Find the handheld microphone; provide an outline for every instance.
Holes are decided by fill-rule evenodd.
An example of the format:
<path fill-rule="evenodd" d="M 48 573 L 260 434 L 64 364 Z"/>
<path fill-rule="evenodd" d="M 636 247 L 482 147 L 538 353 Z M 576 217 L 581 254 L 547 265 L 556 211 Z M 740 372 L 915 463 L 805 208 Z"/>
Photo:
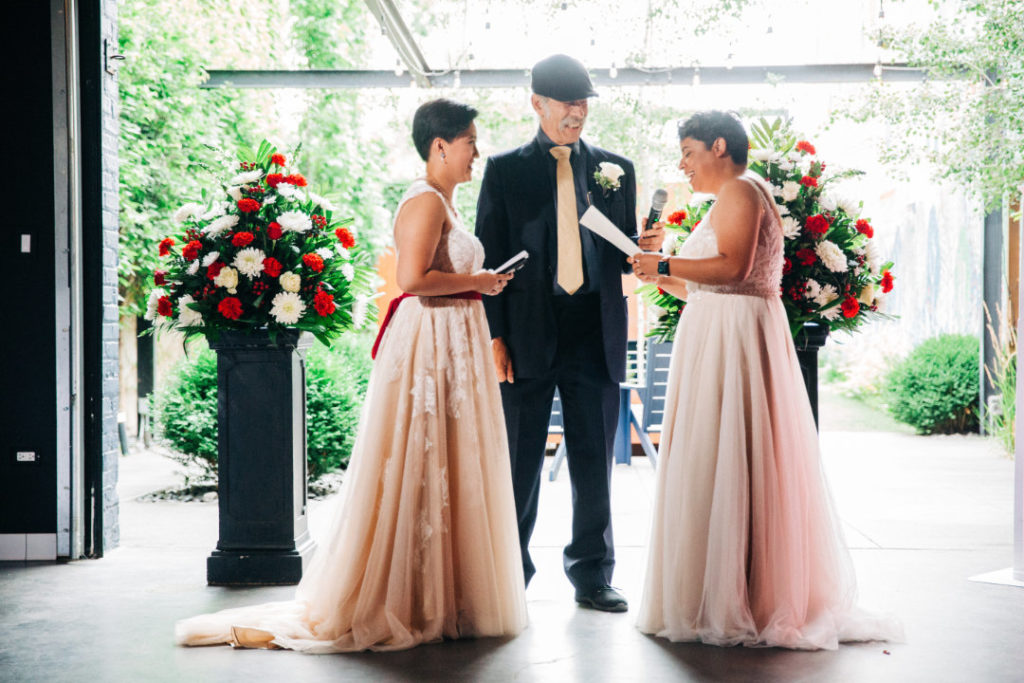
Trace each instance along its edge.
<path fill-rule="evenodd" d="M 668 198 L 667 190 L 659 188 L 653 194 L 651 201 L 650 209 L 646 226 L 648 229 L 652 227 L 654 223 L 658 222 L 660 218 Z"/>

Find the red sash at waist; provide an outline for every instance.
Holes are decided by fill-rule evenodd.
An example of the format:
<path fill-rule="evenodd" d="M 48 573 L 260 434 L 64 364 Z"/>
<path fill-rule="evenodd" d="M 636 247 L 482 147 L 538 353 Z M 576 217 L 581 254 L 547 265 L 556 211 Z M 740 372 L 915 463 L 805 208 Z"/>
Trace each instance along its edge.
<path fill-rule="evenodd" d="M 374 343 L 371 352 L 371 358 L 375 359 L 381 341 L 388 326 L 400 303 L 405 299 L 416 295 L 406 293 L 402 293 L 401 295 L 391 300 L 384 319 Z M 433 298 L 445 298 L 471 300 L 481 300 L 482 296 L 479 292 L 471 291 L 465 291 Z"/>

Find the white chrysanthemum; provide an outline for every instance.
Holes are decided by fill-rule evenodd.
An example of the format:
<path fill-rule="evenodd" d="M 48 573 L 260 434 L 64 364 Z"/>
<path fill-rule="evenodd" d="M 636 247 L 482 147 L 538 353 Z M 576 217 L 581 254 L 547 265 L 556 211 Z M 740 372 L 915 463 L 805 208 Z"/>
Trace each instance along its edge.
<path fill-rule="evenodd" d="M 819 205 L 828 212 L 834 212 L 838 205 L 836 197 L 829 193 L 823 193 L 819 196 L 818 201 Z"/>
<path fill-rule="evenodd" d="M 173 215 L 173 220 L 177 223 L 183 223 L 188 220 L 193 219 L 199 216 L 205 207 L 196 203 L 187 203 L 178 209 Z"/>
<path fill-rule="evenodd" d="M 821 292 L 821 285 L 815 279 L 810 278 L 806 281 L 804 293 L 807 300 L 816 301 Z"/>
<path fill-rule="evenodd" d="M 217 251 L 212 251 L 205 256 L 202 261 L 202 267 L 208 267 L 218 259 L 221 253 Z"/>
<path fill-rule="evenodd" d="M 340 268 L 341 272 L 348 282 L 352 282 L 355 273 L 353 265 L 349 262 L 344 262 Z"/>
<path fill-rule="evenodd" d="M 312 227 L 312 222 L 309 216 L 299 211 L 289 211 L 281 214 L 278 218 L 278 222 L 284 231 L 288 231 L 302 233 L 309 231 Z"/>
<path fill-rule="evenodd" d="M 237 225 L 240 219 L 238 215 L 223 215 L 216 219 L 203 229 L 203 232 L 210 237 L 216 237 L 233 228 Z"/>
<path fill-rule="evenodd" d="M 228 182 L 232 185 L 247 185 L 257 181 L 263 177 L 263 173 L 262 169 L 257 169 L 251 171 L 239 173 Z"/>
<path fill-rule="evenodd" d="M 799 194 L 800 188 L 800 184 L 794 181 L 784 181 L 782 188 L 782 198 L 785 202 L 789 202 L 795 200 Z"/>
<path fill-rule="evenodd" d="M 820 314 L 825 320 L 832 321 L 838 319 L 841 313 L 841 306 L 837 305 L 821 312 Z"/>
<path fill-rule="evenodd" d="M 847 269 L 847 260 L 845 255 L 839 247 L 834 243 L 828 240 L 822 240 L 815 248 L 816 253 L 826 267 L 833 272 L 845 272 Z"/>
<path fill-rule="evenodd" d="M 200 265 L 199 260 L 193 260 L 185 271 L 190 275 L 197 275 Z"/>
<path fill-rule="evenodd" d="M 272 195 L 265 195 L 263 201 L 264 206 L 270 205 L 275 203 L 277 199 L 277 195 L 270 194 Z"/>
<path fill-rule="evenodd" d="M 782 217 L 782 226 L 783 234 L 786 239 L 793 239 L 799 236 L 801 232 L 801 227 L 799 221 L 790 216 Z"/>
<path fill-rule="evenodd" d="M 147 309 L 144 315 L 144 319 L 152 321 L 156 318 L 158 302 L 161 297 L 166 295 L 166 291 L 160 288 L 154 288 L 150 293 L 147 303 Z"/>
<path fill-rule="evenodd" d="M 882 262 L 880 255 L 874 241 L 868 240 L 864 249 L 867 265 L 872 274 L 876 276 L 879 275 Z"/>
<path fill-rule="evenodd" d="M 185 327 L 196 326 L 202 326 L 204 321 L 201 313 L 189 307 L 189 304 L 196 302 L 191 295 L 186 294 L 179 299 L 178 303 L 179 307 L 178 320 L 178 324 Z"/>
<path fill-rule="evenodd" d="M 356 328 L 361 328 L 366 320 L 368 305 L 368 301 L 364 296 L 360 295 L 356 299 L 351 312 L 353 324 Z"/>
<path fill-rule="evenodd" d="M 293 198 L 298 191 L 297 187 L 289 183 L 284 183 L 282 182 L 277 185 L 275 189 L 280 196 L 287 198 Z"/>
<path fill-rule="evenodd" d="M 787 158 L 782 158 L 778 164 L 780 169 L 787 172 L 792 170 L 794 168 L 795 164 Z"/>
<path fill-rule="evenodd" d="M 228 266 L 222 268 L 213 281 L 216 286 L 225 288 L 228 292 L 232 294 L 236 293 L 236 288 L 238 284 L 238 270 Z"/>
<path fill-rule="evenodd" d="M 213 219 L 224 215 L 231 205 L 224 202 L 214 202 L 210 209 L 199 218 L 204 221 Z"/>
<path fill-rule="evenodd" d="M 336 206 L 331 201 L 326 198 L 311 192 L 309 192 L 309 197 L 312 202 L 324 210 L 333 212 L 337 210 Z"/>
<path fill-rule="evenodd" d="M 346 260 L 350 259 L 350 255 L 349 250 L 342 246 L 340 242 L 337 242 L 335 248 L 338 256 Z"/>
<path fill-rule="evenodd" d="M 783 197 L 783 191 L 781 186 L 773 184 L 769 184 L 769 188 L 771 193 L 774 197 Z"/>
<path fill-rule="evenodd" d="M 322 259 L 327 260 L 335 257 L 336 253 L 335 251 L 327 247 L 323 247 L 316 250 L 316 254 L 318 254 Z"/>
<path fill-rule="evenodd" d="M 287 325 L 296 324 L 302 316 L 305 310 L 305 305 L 298 294 L 293 292 L 280 292 L 273 297 L 270 313 L 275 319 L 279 323 Z"/>
<path fill-rule="evenodd" d="M 286 271 L 280 275 L 279 279 L 282 289 L 288 292 L 298 292 L 301 287 L 301 276 L 291 271 Z"/>
<path fill-rule="evenodd" d="M 860 215 L 861 207 L 861 202 L 846 195 L 840 195 L 837 199 L 837 206 L 852 218 L 855 219 Z"/>
<path fill-rule="evenodd" d="M 838 298 L 838 292 L 834 285 L 828 284 L 823 285 L 819 285 L 818 291 L 813 299 L 819 307 L 827 305 Z"/>
<path fill-rule="evenodd" d="M 754 161 L 765 162 L 773 158 L 776 154 L 774 150 L 769 148 L 750 149 L 749 155 Z"/>
<path fill-rule="evenodd" d="M 790 212 L 789 208 L 784 205 L 778 205 L 778 209 L 781 216 L 786 216 L 790 214 Z"/>
<path fill-rule="evenodd" d="M 233 185 L 227 188 L 227 193 L 236 203 L 242 199 L 243 195 L 241 191 L 241 186 Z"/>
<path fill-rule="evenodd" d="M 264 259 L 267 257 L 261 249 L 253 247 L 249 247 L 239 251 L 232 262 L 232 266 L 251 280 L 259 276 L 264 271 Z"/>

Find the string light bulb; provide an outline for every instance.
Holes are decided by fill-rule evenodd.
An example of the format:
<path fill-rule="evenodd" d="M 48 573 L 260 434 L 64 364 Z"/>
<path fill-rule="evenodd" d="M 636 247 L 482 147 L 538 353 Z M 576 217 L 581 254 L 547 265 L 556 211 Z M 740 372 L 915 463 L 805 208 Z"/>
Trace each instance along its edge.
<path fill-rule="evenodd" d="M 695 66 L 691 84 L 694 87 L 698 87 L 701 83 L 700 68 L 699 66 Z"/>
<path fill-rule="evenodd" d="M 881 66 L 880 61 L 876 61 L 876 64 L 874 65 L 873 72 L 874 77 L 879 79 L 882 77 L 883 71 L 882 64 Z"/>
<path fill-rule="evenodd" d="M 394 72 L 397 77 L 401 77 L 404 72 L 404 68 L 402 63 L 400 59 L 397 59 L 395 68 Z"/>
<path fill-rule="evenodd" d="M 618 75 L 618 71 L 614 62 L 610 66 L 608 74 L 610 79 L 616 79 Z"/>

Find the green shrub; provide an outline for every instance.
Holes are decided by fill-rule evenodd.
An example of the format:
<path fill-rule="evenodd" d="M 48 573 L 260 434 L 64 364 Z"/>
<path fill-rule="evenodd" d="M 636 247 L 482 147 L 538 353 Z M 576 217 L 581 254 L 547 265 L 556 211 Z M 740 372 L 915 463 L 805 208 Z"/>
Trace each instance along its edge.
<path fill-rule="evenodd" d="M 978 428 L 979 374 L 979 340 L 973 336 L 947 334 L 927 340 L 914 349 L 905 360 L 897 364 L 887 379 L 886 399 L 890 410 L 895 418 L 912 426 L 921 434 L 975 432 Z"/>
<path fill-rule="evenodd" d="M 324 474 L 347 466 L 354 441 L 371 366 L 369 350 L 373 338 L 363 334 L 348 334 L 328 349 L 318 344 L 307 353 L 307 468 L 310 482 Z M 217 481 L 217 384 L 216 355 L 213 351 L 203 350 L 177 366 L 169 382 L 156 395 L 155 413 L 159 433 L 174 452 L 174 458 L 183 464 L 198 466 L 200 481 Z"/>

